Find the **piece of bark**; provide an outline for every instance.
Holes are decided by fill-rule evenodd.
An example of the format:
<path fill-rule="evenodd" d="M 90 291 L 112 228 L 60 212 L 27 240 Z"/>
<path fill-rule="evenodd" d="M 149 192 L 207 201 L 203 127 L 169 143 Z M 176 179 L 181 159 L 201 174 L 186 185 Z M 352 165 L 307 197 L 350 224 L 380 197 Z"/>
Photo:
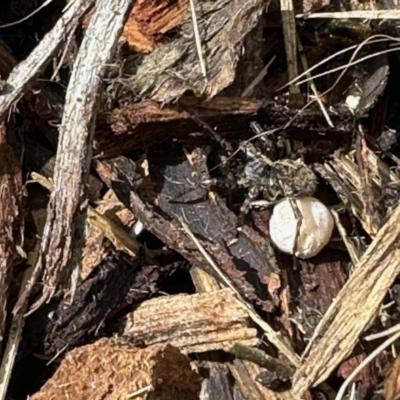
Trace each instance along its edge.
<path fill-rule="evenodd" d="M 94 139 L 94 150 L 108 158 L 145 145 L 159 144 L 160 142 L 178 138 L 189 143 L 194 141 L 198 144 L 200 139 L 204 142 L 210 142 L 210 133 L 208 132 L 199 137 L 199 133 L 205 131 L 193 117 L 200 119 L 225 136 L 243 137 L 249 129 L 249 122 L 257 114 L 263 103 L 259 101 L 239 98 L 217 97 L 206 102 L 194 97 L 183 96 L 177 105 L 173 104 L 162 107 L 154 101 L 146 100 L 139 103 L 119 107 L 108 113 L 103 113 L 99 116 L 96 133 Z"/>
<path fill-rule="evenodd" d="M 284 97 L 263 101 L 222 97 L 218 97 L 207 102 L 199 99 L 185 97 L 181 98 L 184 109 L 178 111 L 183 107 L 167 105 L 165 113 L 151 102 L 147 101 L 128 108 L 121 107 L 110 113 L 103 113 L 99 116 L 94 141 L 94 151 L 106 158 L 114 157 L 143 146 L 149 146 L 173 139 L 178 139 L 183 143 L 199 145 L 203 143 L 209 144 L 211 136 L 209 131 L 204 128 L 201 123 L 190 118 L 189 112 L 211 126 L 224 138 L 248 138 L 250 134 L 249 125 L 256 115 L 257 121 L 271 128 L 285 129 L 288 138 L 310 142 L 314 139 L 318 144 L 324 139 L 330 146 L 330 150 L 336 150 L 339 144 L 343 145 L 350 140 L 353 129 L 352 114 L 344 112 L 330 116 L 335 126 L 335 130 L 326 125 L 326 121 L 321 116 L 320 109 L 311 108 L 302 111 L 301 115 L 286 107 Z M 160 118 L 164 121 L 162 125 L 152 118 Z"/>
<path fill-rule="evenodd" d="M 123 319 L 123 336 L 130 338 L 135 341 L 143 342 L 147 346 L 159 343 L 167 343 L 178 348 L 184 353 L 196 353 L 214 350 L 227 349 L 237 342 L 249 345 L 255 345 L 258 341 L 256 329 L 249 326 L 250 321 L 248 313 L 236 298 L 233 292 L 229 289 L 224 289 L 216 292 L 189 295 L 183 294 L 165 297 L 160 297 L 144 302 L 135 310 Z"/>
<path fill-rule="evenodd" d="M 299 397 L 294 396 L 290 391 L 285 391 L 281 393 L 272 391 L 258 383 L 256 379 L 259 375 L 261 371 L 260 367 L 254 363 L 243 361 L 238 359 L 233 362 L 233 367 L 230 369 L 236 381 L 238 386 L 246 399 L 253 400 L 262 400 L 266 399 L 281 400 L 298 400 Z"/>
<path fill-rule="evenodd" d="M 72 298 L 75 291 L 80 271 L 83 234 L 87 207 L 87 186 L 91 157 L 91 142 L 100 100 L 98 92 L 101 86 L 101 79 L 106 63 L 110 60 L 123 27 L 123 22 L 131 4 L 128 0 L 121 1 L 98 1 L 93 17 L 82 42 L 68 86 L 63 118 L 60 128 L 60 141 L 58 146 L 54 176 L 54 186 L 47 209 L 47 218 L 38 261 L 29 286 L 16 305 L 16 311 L 26 302 L 34 284 L 43 272 L 44 278 L 43 294 L 33 307 L 32 311 L 53 296 L 59 285 L 70 287 Z"/>
<path fill-rule="evenodd" d="M 36 47 L 27 58 L 16 66 L 11 73 L 3 89 L 4 93 L 0 98 L 0 119 L 5 118 L 9 110 L 12 105 L 26 89 L 28 84 L 43 70 L 51 59 L 55 52 L 62 44 L 64 39 L 75 30 L 78 25 L 80 19 L 93 2 L 93 0 L 79 0 L 71 3 L 71 4 L 50 32 L 46 34 Z"/>
<path fill-rule="evenodd" d="M 265 55 L 270 44 L 271 40 L 265 37 L 265 30 L 267 17 L 264 13 L 260 18 L 256 25 L 245 37 L 243 41 L 243 46 L 245 51 L 238 63 L 235 80 L 228 88 L 224 90 L 223 94 L 229 96 L 243 96 L 250 97 L 253 99 L 260 99 L 269 97 L 267 94 L 263 78 L 254 86 L 254 82 L 264 67 L 266 58 Z"/>
<path fill-rule="evenodd" d="M 229 363 L 229 368 L 236 379 L 233 393 L 235 399 L 248 399 L 255 400 L 267 398 L 273 400 L 298 400 L 289 392 L 283 394 L 279 393 L 276 393 L 262 386 L 257 380 L 257 376 L 260 374 L 261 370 L 258 365 L 248 361 L 236 359 L 234 363 Z M 218 290 L 220 285 L 214 277 L 197 267 L 193 267 L 191 271 L 192 278 L 196 287 L 200 292 Z M 275 362 L 269 359 L 268 366 L 279 364 L 279 369 L 285 369 L 284 375 L 287 376 L 292 373 L 292 369 L 290 366 L 285 368 L 279 361 Z M 274 340 L 270 341 L 280 349 L 279 343 Z M 260 353 L 256 348 L 253 352 Z M 293 353 L 293 358 L 297 358 L 296 357 Z"/>
<path fill-rule="evenodd" d="M 83 344 L 100 335 L 105 335 L 104 325 L 117 314 L 127 307 L 132 307 L 155 294 L 163 281 L 179 268 L 183 268 L 181 264 L 173 263 L 162 267 L 144 264 L 143 258 L 134 259 L 119 252 L 111 251 L 104 259 L 77 288 L 74 302 L 70 305 L 66 300 L 59 298 L 55 299 L 27 318 L 24 332 L 25 353 L 35 352 L 47 355 L 53 355 L 65 348 L 69 349 Z"/>
<path fill-rule="evenodd" d="M 89 206 L 88 209 L 87 222 L 94 227 L 99 229 L 103 234 L 114 246 L 118 250 L 120 250 L 131 256 L 136 256 L 139 250 L 142 246 L 138 241 L 111 219 L 101 215 L 96 210 Z M 32 173 L 32 179 L 36 182 L 40 183 L 41 185 L 49 190 L 52 190 L 52 184 L 48 179 L 41 175 L 36 173 Z M 149 257 L 147 257 L 150 263 L 154 261 Z"/>
<path fill-rule="evenodd" d="M 168 345 L 155 345 L 144 349 L 140 349 L 109 339 L 102 339 L 93 344 L 78 348 L 68 353 L 51 379 L 47 381 L 40 391 L 31 396 L 31 400 L 85 400 L 90 399 L 117 400 L 133 398 L 140 400 L 149 400 L 155 398 L 159 400 L 198 400 L 200 391 L 200 376 L 190 368 L 190 358 L 180 353 L 178 349 Z"/>
<path fill-rule="evenodd" d="M 187 91 L 191 91 L 198 97 L 212 98 L 233 82 L 239 57 L 238 45 L 256 24 L 266 8 L 268 2 L 263 0 L 252 0 L 245 3 L 239 0 L 230 1 L 224 0 L 204 1 L 200 4 L 195 3 L 198 26 L 200 33 L 208 80 L 203 75 L 198 59 L 195 41 L 193 37 L 193 21 L 188 17 L 181 26 L 178 38 L 143 58 L 141 65 L 137 67 L 135 62 L 125 64 L 124 69 L 124 77 L 122 81 L 126 91 L 131 97 L 148 98 L 164 103 L 168 103 L 179 98 Z"/>
<path fill-rule="evenodd" d="M 7 125 L 5 121 L 0 121 L 0 341 L 2 341 L 5 328 L 9 290 L 13 261 L 18 255 L 23 257 L 24 253 L 22 248 L 24 233 L 23 235 L 24 223 L 22 204 L 22 200 L 24 193 L 22 178 L 22 168 L 19 160 L 13 148 L 10 144 L 10 135 L 7 131 Z"/>
<path fill-rule="evenodd" d="M 343 360 L 350 355 L 364 330 L 372 323 L 380 308 L 383 300 L 388 290 L 400 272 L 399 262 L 400 252 L 397 248 L 396 244 L 400 236 L 400 209 L 398 205 L 387 221 L 380 229 L 367 250 L 363 255 L 350 278 L 341 290 L 317 327 L 310 344 L 310 349 L 294 376 L 293 389 L 296 396 L 301 396 L 308 388 L 324 381 Z M 318 344 L 314 340 L 322 334 Z"/>
<path fill-rule="evenodd" d="M 139 103 L 127 105 L 113 110 L 107 117 L 107 121 L 115 134 L 132 134 L 137 126 L 141 124 L 155 122 L 165 122 L 191 120 L 193 115 L 203 120 L 206 120 L 213 117 L 219 117 L 229 115 L 252 115 L 256 114 L 263 102 L 237 97 L 216 97 L 207 102 L 193 97 L 182 97 L 178 103 L 169 105 L 162 107 L 154 101 L 150 100 L 144 100 Z"/>
<path fill-rule="evenodd" d="M 153 233 L 169 247 L 179 252 L 194 265 L 204 264 L 202 255 L 182 231 L 177 216 L 184 219 L 205 248 L 213 257 L 220 267 L 247 300 L 258 305 L 266 311 L 271 311 L 275 308 L 276 292 L 279 287 L 279 271 L 276 266 L 270 244 L 261 238 L 254 231 L 243 229 L 238 235 L 236 229 L 236 216 L 228 210 L 223 200 L 213 193 L 210 198 L 207 191 L 199 184 L 208 174 L 205 157 L 198 149 L 192 153 L 192 166 L 176 147 L 175 152 L 164 149 L 149 158 L 149 164 L 152 170 L 152 192 L 143 193 L 143 197 L 148 199 L 145 204 L 135 192 L 129 190 L 130 180 L 134 179 L 135 169 L 134 164 L 122 157 L 98 164 L 97 170 L 102 179 L 113 188 L 119 199 L 128 206 L 144 225 L 146 229 Z M 179 199 L 183 195 L 192 200 L 184 202 Z M 170 154 L 175 154 L 172 160 Z M 147 187 L 144 181 L 142 186 Z"/>

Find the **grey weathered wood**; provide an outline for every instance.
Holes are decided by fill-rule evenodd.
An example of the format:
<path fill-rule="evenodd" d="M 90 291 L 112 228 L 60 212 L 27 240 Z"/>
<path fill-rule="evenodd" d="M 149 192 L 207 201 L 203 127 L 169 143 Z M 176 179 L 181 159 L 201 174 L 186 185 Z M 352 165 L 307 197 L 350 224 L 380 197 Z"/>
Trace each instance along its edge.
<path fill-rule="evenodd" d="M 79 51 L 68 86 L 63 118 L 61 123 L 54 175 L 54 184 L 47 210 L 47 217 L 42 238 L 40 255 L 33 275 L 25 293 L 18 302 L 17 309 L 25 302 L 38 278 L 44 272 L 42 297 L 36 302 L 31 311 L 37 308 L 53 295 L 59 285 L 70 285 L 73 296 L 80 270 L 82 245 L 87 207 L 87 185 L 91 156 L 92 138 L 99 105 L 99 91 L 105 66 L 110 60 L 124 25 L 125 17 L 132 4 L 131 0 L 99 0 L 97 4 Z"/>
<path fill-rule="evenodd" d="M 47 33 L 36 47 L 26 59 L 18 64 L 13 70 L 7 80 L 5 87 L 7 94 L 0 95 L 0 119 L 5 118 L 10 108 L 15 101 L 19 99 L 26 89 L 28 84 L 44 69 L 56 51 L 67 37 L 76 27 L 80 19 L 89 7 L 93 4 L 94 0 L 74 0 L 62 16 L 51 31 Z"/>

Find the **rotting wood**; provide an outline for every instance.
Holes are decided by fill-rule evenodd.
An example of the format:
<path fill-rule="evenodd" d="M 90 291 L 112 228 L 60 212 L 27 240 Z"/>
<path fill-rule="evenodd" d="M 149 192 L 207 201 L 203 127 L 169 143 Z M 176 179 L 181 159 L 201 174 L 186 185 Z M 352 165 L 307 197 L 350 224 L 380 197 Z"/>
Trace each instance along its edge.
<path fill-rule="evenodd" d="M 54 53 L 62 43 L 65 38 L 75 30 L 78 24 L 79 20 L 94 1 L 95 0 L 77 0 L 71 2 L 69 7 L 54 27 L 39 43 L 26 59 L 17 65 L 13 70 L 8 78 L 3 90 L 6 90 L 6 93 L 0 97 L 0 119 L 5 118 L 11 106 L 23 93 L 26 89 L 27 85 L 42 71 L 50 60 Z"/>
<path fill-rule="evenodd" d="M 188 295 L 182 294 L 152 299 L 143 303 L 135 310 L 121 321 L 123 328 L 122 336 L 149 345 L 160 343 L 167 343 L 178 348 L 184 353 L 196 353 L 214 350 L 228 349 L 237 342 L 251 346 L 257 345 L 257 329 L 250 327 L 250 319 L 247 312 L 236 298 L 230 288 L 208 293 Z"/>
<path fill-rule="evenodd" d="M 22 168 L 20 162 L 15 154 L 9 140 L 10 134 L 7 133 L 7 125 L 5 121 L 0 121 L 0 341 L 2 341 L 5 328 L 9 290 L 9 286 L 11 278 L 11 270 L 14 259 L 20 256 L 25 256 L 22 248 L 23 242 L 23 231 L 24 225 L 22 205 L 22 198 L 24 193 L 22 179 Z"/>
<path fill-rule="evenodd" d="M 399 262 L 400 258 L 400 252 L 397 248 L 396 243 L 400 236 L 400 206 L 398 206 L 388 220 L 380 229 L 373 241 L 358 263 L 353 274 L 342 289 L 330 307 L 317 327 L 312 342 L 311 349 L 298 369 L 294 377 L 293 390 L 296 395 L 300 396 L 309 388 L 325 380 L 333 371 L 352 351 L 357 343 L 359 337 L 377 315 L 384 297 L 400 270 Z M 313 340 L 322 332 L 322 336 L 318 343 Z"/>
<path fill-rule="evenodd" d="M 54 176 L 54 186 L 47 209 L 47 218 L 42 239 L 39 258 L 29 286 L 23 296 L 18 301 L 15 310 L 19 309 L 29 296 L 35 283 L 44 271 L 44 285 L 42 295 L 32 308 L 36 309 L 54 294 L 59 285 L 70 286 L 72 297 L 75 290 L 80 271 L 82 244 L 87 208 L 87 183 L 91 158 L 92 137 L 95 126 L 95 122 L 100 102 L 99 91 L 105 64 L 110 60 L 123 27 L 125 17 L 131 6 L 131 1 L 110 1 L 105 0 L 97 2 L 95 11 L 80 48 L 68 86 L 63 118 L 60 128 L 60 138 L 58 146 Z"/>

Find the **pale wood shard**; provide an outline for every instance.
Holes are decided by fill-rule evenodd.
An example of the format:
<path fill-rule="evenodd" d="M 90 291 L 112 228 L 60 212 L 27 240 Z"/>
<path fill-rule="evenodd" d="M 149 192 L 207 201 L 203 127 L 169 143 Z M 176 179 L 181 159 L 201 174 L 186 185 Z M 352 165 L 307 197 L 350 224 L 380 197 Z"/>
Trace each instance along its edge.
<path fill-rule="evenodd" d="M 32 310 L 38 307 L 55 293 L 59 285 L 70 286 L 72 297 L 75 290 L 80 272 L 82 245 L 87 208 L 87 185 L 91 156 L 92 138 L 100 102 L 99 91 L 106 64 L 111 58 L 122 30 L 125 17 L 131 6 L 131 1 L 102 0 L 97 2 L 95 10 L 78 53 L 68 86 L 63 117 L 60 128 L 60 138 L 57 151 L 53 188 L 47 209 L 47 218 L 42 238 L 40 255 L 29 287 L 17 303 L 16 310 L 24 304 L 39 276 L 44 272 L 44 284 L 42 296 L 33 307 Z"/>
<path fill-rule="evenodd" d="M 363 228 L 369 235 L 373 237 L 387 218 L 391 210 L 390 203 L 388 197 L 390 187 L 396 185 L 399 179 L 395 172 L 391 171 L 385 163 L 381 161 L 372 150 L 365 148 L 365 156 L 368 170 L 370 175 L 371 189 L 372 197 L 373 195 L 375 216 L 370 222 L 364 212 L 364 201 L 362 193 L 362 178 L 358 167 L 355 161 L 353 152 L 345 155 L 340 155 L 331 159 L 324 164 L 316 166 L 319 173 L 330 183 L 345 206 L 350 208 L 351 210 L 361 223 Z"/>
<path fill-rule="evenodd" d="M 376 317 L 384 297 L 400 271 L 400 252 L 397 248 L 397 243 L 400 237 L 400 207 L 398 206 L 387 221 L 381 228 L 356 267 L 354 272 L 332 304 L 317 327 L 313 340 L 322 332 L 322 336 L 318 343 L 314 342 L 309 353 L 295 373 L 293 383 L 293 392 L 300 397 L 307 389 L 324 381 L 345 358 L 349 356 L 357 343 L 360 336 Z"/>
<path fill-rule="evenodd" d="M 71 34 L 78 26 L 79 20 L 86 11 L 94 2 L 94 0 L 78 0 L 70 2 L 69 7 L 62 16 L 51 31 L 47 34 L 44 37 L 26 59 L 18 64 L 13 70 L 7 80 L 5 87 L 8 91 L 0 97 L 0 119 L 5 118 L 12 104 L 19 99 L 26 89 L 29 83 L 43 70 L 51 59 L 55 52 L 63 43 L 67 36 Z"/>
<path fill-rule="evenodd" d="M 14 259 L 17 258 L 18 254 L 22 255 L 23 233 L 24 222 L 23 218 L 22 201 L 23 194 L 22 169 L 18 158 L 9 142 L 9 137 L 7 130 L 6 121 L 0 122 L 0 227 L 0 341 L 2 341 L 5 330 L 5 325 L 7 313 L 7 301 L 9 293 L 9 286 L 11 278 L 11 270 Z"/>
<path fill-rule="evenodd" d="M 189 358 L 170 345 L 156 345 L 141 349 L 110 339 L 101 339 L 93 344 L 77 348 L 68 353 L 51 379 L 46 382 L 39 392 L 31 396 L 31 400 L 85 400 L 92 399 L 115 400 L 127 399 L 144 400 L 156 399 L 163 400 L 198 400 L 200 390 L 200 377 L 191 367 Z"/>
<path fill-rule="evenodd" d="M 258 343 L 257 330 L 249 326 L 251 322 L 246 311 L 229 288 L 208 293 L 188 295 L 184 294 L 157 298 L 144 302 L 134 311 L 125 318 L 124 322 L 123 337 L 130 337 L 135 341 L 140 341 L 148 345 L 159 343 L 168 343 L 185 353 L 202 352 L 220 349 L 227 349 L 237 342 L 252 346 Z"/>

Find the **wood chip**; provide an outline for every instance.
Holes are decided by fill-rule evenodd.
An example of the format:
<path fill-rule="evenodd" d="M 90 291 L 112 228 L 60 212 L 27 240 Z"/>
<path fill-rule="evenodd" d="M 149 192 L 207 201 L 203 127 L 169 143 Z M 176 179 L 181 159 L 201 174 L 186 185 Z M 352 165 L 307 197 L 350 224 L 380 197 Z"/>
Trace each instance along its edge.
<path fill-rule="evenodd" d="M 157 345 L 144 349 L 140 349 L 109 339 L 102 339 L 93 344 L 75 349 L 68 353 L 51 379 L 44 385 L 40 391 L 32 396 L 30 400 L 86 400 L 90 399 L 117 400 L 134 398 L 136 400 L 147 400 L 155 398 L 159 400 L 197 400 L 200 392 L 200 380 L 198 374 L 191 369 L 190 360 L 177 349 L 168 345 Z"/>
<path fill-rule="evenodd" d="M 161 297 L 144 302 L 136 310 L 125 318 L 123 335 L 150 345 L 158 343 L 168 343 L 186 353 L 207 351 L 221 349 L 227 349 L 237 342 L 253 346 L 258 342 L 256 329 L 249 327 L 250 319 L 247 312 L 230 289 L 226 289 L 207 293 L 190 295 L 182 294 L 173 296 Z"/>

